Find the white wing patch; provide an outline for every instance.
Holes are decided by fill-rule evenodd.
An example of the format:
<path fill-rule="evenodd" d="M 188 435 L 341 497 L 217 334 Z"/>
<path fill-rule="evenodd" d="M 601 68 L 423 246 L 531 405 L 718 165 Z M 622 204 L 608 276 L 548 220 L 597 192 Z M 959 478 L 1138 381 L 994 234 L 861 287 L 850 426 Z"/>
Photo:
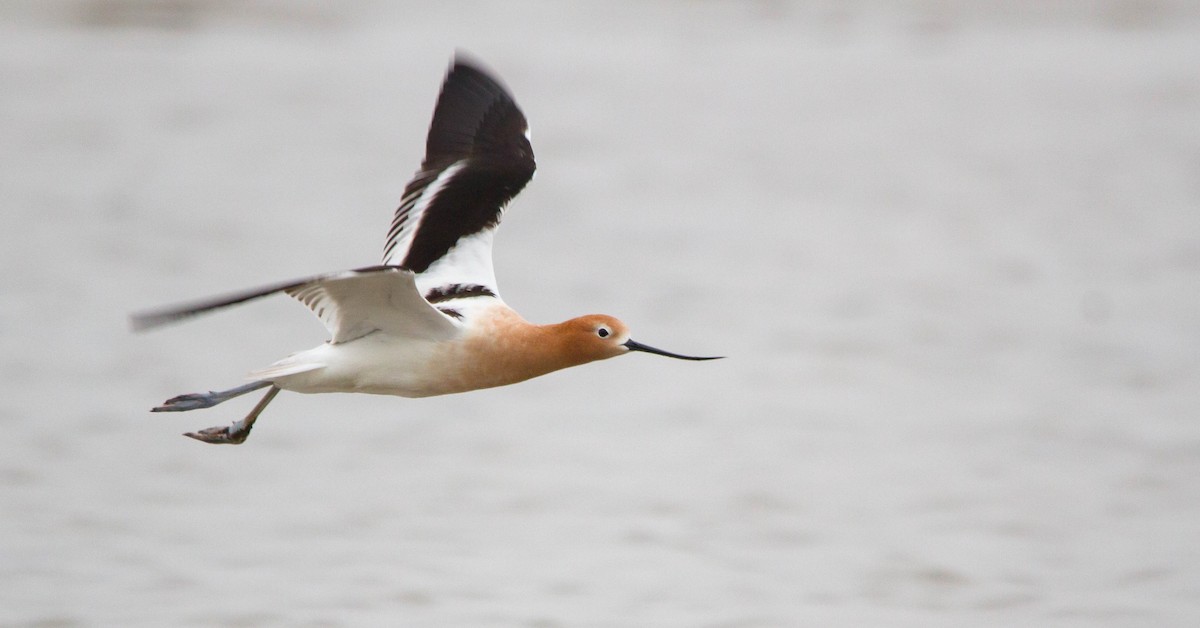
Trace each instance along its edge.
<path fill-rule="evenodd" d="M 412 245 L 413 240 L 419 230 L 422 218 L 439 194 L 457 173 L 468 165 L 465 159 L 454 163 L 440 172 L 435 179 L 425 186 L 415 189 L 403 198 L 396 214 L 397 224 L 392 227 L 393 234 L 391 241 L 388 245 L 383 261 L 384 265 L 400 265 L 406 257 Z"/>
<path fill-rule="evenodd" d="M 496 229 L 488 229 L 462 238 L 443 257 L 439 259 L 424 272 L 415 277 L 416 285 L 422 296 L 431 290 L 454 284 L 475 284 L 487 288 L 495 295 L 499 295 L 492 259 L 492 248 Z"/>

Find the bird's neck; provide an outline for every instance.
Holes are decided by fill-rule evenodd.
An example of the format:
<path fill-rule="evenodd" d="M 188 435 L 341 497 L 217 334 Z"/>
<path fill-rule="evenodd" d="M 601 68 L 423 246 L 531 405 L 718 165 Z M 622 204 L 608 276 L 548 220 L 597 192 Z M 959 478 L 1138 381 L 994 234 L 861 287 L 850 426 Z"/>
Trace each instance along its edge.
<path fill-rule="evenodd" d="M 571 345 L 571 338 L 563 324 L 538 325 L 528 322 L 506 306 L 492 311 L 463 344 L 470 357 L 465 362 L 463 371 L 464 383 L 472 388 L 483 388 L 512 384 L 591 361 Z"/>

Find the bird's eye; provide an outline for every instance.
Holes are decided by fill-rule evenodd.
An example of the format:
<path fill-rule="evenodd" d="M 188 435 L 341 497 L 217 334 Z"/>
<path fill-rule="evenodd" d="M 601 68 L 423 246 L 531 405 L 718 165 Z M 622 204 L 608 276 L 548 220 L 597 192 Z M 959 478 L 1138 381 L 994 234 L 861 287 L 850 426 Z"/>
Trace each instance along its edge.
<path fill-rule="evenodd" d="M 601 338 L 605 338 L 609 336 L 610 332 L 608 328 L 602 326 L 597 329 L 597 335 Z"/>

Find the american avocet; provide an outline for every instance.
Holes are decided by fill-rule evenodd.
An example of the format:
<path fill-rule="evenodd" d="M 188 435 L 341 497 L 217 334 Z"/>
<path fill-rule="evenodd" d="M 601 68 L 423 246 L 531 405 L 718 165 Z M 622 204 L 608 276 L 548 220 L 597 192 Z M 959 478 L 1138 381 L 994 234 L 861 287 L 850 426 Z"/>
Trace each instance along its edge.
<path fill-rule="evenodd" d="M 491 256 L 493 238 L 504 208 L 532 178 L 535 166 L 526 120 L 510 95 L 492 76 L 473 64 L 456 57 L 447 74 L 433 116 L 421 167 L 406 187 L 387 236 L 382 265 L 300 279 L 132 316 L 134 329 L 143 330 L 283 291 L 305 305 L 324 323 L 332 337 L 323 345 L 291 355 L 250 375 L 252 382 L 228 390 L 180 395 L 167 400 L 151 412 L 185 411 L 210 407 L 261 388 L 269 390 L 247 416 L 229 426 L 213 427 L 185 435 L 209 443 L 239 444 L 247 438 L 256 419 L 281 389 L 305 393 L 354 392 L 420 397 L 448 394 L 511 384 L 573 366 L 638 351 L 687 360 L 717 359 L 676 354 L 633 341 L 624 322 L 606 315 L 586 315 L 553 325 L 532 325 L 505 304 L 499 296 Z"/>

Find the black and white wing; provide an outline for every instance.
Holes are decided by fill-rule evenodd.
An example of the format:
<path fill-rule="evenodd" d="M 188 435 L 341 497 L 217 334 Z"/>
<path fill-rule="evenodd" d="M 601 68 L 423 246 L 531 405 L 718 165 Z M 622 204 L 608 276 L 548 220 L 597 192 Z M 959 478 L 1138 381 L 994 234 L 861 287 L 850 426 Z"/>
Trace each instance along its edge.
<path fill-rule="evenodd" d="M 389 231 L 383 266 L 314 276 L 132 316 L 135 330 L 147 329 L 283 291 L 308 306 L 329 329 L 334 343 L 347 342 L 379 330 L 396 336 L 437 340 L 452 338 L 462 330 L 462 320 L 482 297 L 498 297 L 491 255 L 492 239 L 504 207 L 530 180 L 536 168 L 525 118 L 507 91 L 495 79 L 471 63 L 457 57 L 446 76 L 435 110 L 421 168 L 408 184 Z"/>
<path fill-rule="evenodd" d="M 417 273 L 416 285 L 431 301 L 498 294 L 491 253 L 493 237 L 506 204 L 519 193 L 535 173 L 535 163 L 526 120 L 509 93 L 496 79 L 472 63 L 456 56 L 443 84 L 427 139 L 425 157 L 419 170 L 407 186 L 390 228 L 383 256 L 383 264 L 399 266 Z"/>
<path fill-rule="evenodd" d="M 425 299 L 417 288 L 414 273 L 394 267 L 378 266 L 305 278 L 190 303 L 161 310 L 133 315 L 132 320 L 134 330 L 145 330 L 281 292 L 287 293 L 309 307 L 328 329 L 333 343 L 347 342 L 377 331 L 400 337 L 438 341 L 455 337 L 462 329 L 449 312 L 441 311 Z"/>

